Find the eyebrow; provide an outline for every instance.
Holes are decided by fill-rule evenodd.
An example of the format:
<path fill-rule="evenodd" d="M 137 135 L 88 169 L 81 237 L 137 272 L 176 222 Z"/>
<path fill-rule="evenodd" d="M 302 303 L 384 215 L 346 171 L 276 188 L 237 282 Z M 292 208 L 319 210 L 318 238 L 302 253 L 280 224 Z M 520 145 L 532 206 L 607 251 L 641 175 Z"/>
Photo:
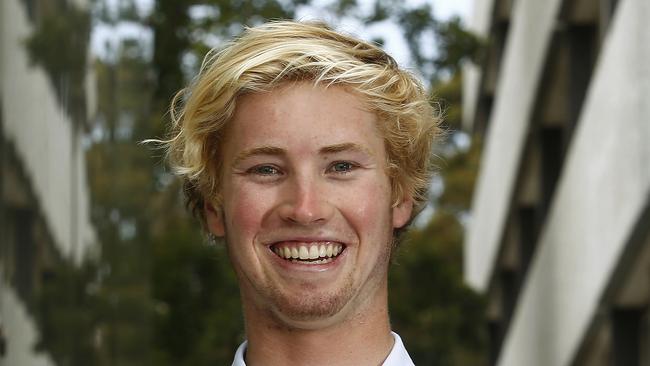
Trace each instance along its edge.
<path fill-rule="evenodd" d="M 247 159 L 253 156 L 267 155 L 268 156 L 281 156 L 286 155 L 286 150 L 278 147 L 270 146 L 263 146 L 245 150 L 243 151 L 236 156 L 232 165 L 235 166 Z M 362 153 L 371 156 L 374 154 L 367 148 L 355 143 L 342 143 L 323 147 L 319 151 L 320 155 L 332 154 L 349 151 Z"/>
<path fill-rule="evenodd" d="M 371 156 L 373 155 L 371 151 L 367 148 L 358 144 L 354 143 L 340 143 L 342 144 L 337 144 L 329 146 L 324 147 L 319 150 L 319 154 L 332 154 L 342 152 L 350 151 L 355 152 L 359 152 Z"/>
<path fill-rule="evenodd" d="M 262 146 L 242 151 L 236 156 L 234 160 L 232 165 L 235 166 L 244 160 L 253 156 L 264 155 L 278 156 L 285 155 L 286 151 L 282 148 L 271 146 Z"/>

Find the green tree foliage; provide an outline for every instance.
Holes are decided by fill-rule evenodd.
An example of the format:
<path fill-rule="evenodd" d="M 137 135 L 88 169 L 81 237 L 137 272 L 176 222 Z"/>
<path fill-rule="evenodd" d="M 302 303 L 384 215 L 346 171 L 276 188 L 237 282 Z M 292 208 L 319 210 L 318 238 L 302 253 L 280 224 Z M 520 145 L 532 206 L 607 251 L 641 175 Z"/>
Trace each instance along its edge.
<path fill-rule="evenodd" d="M 47 351 L 59 365 L 81 365 L 90 363 L 95 364 L 99 361 L 95 346 L 95 330 L 97 310 L 102 306 L 101 302 L 93 293 L 93 285 L 97 268 L 94 263 L 88 262 L 79 267 L 55 255 L 54 263 L 50 264 L 45 274 L 42 285 L 30 310 L 35 314 L 39 328 L 40 338 L 35 348 L 40 351 Z M 90 311 L 79 311 L 82 309 L 94 309 Z"/>
<path fill-rule="evenodd" d="M 231 269 L 223 246 L 216 247 L 204 245 L 198 227 L 191 222 L 182 209 L 170 215 L 168 224 L 172 224 L 174 230 L 162 230 L 156 239 L 153 253 L 154 263 L 152 277 L 153 298 L 157 301 L 154 327 L 156 334 L 154 341 L 154 360 L 156 365 L 204 365 L 227 364 L 231 361 L 234 350 L 244 338 L 241 307 L 236 279 Z"/>
<path fill-rule="evenodd" d="M 102 305 L 96 309 L 98 318 L 97 330 L 98 336 L 97 352 L 101 355 L 102 364 L 139 365 L 146 364 L 151 360 L 150 350 L 153 301 L 150 297 L 151 245 L 151 235 L 146 229 L 151 221 L 148 207 L 155 192 L 155 172 L 149 152 L 135 142 L 149 121 L 153 79 L 139 43 L 132 40 L 125 40 L 116 50 L 108 50 L 110 57 L 105 61 L 97 61 L 95 70 L 98 86 L 98 110 L 93 130 L 99 131 L 97 140 L 87 152 L 87 159 L 92 201 L 92 219 L 101 242 L 101 256 L 98 266 L 98 289 L 97 296 Z"/>
<path fill-rule="evenodd" d="M 439 173 L 444 184 L 443 194 L 432 198 L 436 212 L 424 227 L 417 227 L 408 232 L 391 268 L 389 276 L 389 304 L 393 326 L 407 342 L 412 357 L 417 365 L 477 365 L 486 364 L 486 323 L 484 317 L 484 304 L 482 298 L 464 284 L 462 272 L 462 250 L 464 230 L 461 219 L 467 212 L 471 198 L 480 150 L 473 145 L 470 149 L 450 153 Z"/>
<path fill-rule="evenodd" d="M 461 121 L 460 92 L 462 76 L 458 67 L 452 75 L 440 80 L 434 87 L 432 93 L 442 109 L 445 120 L 443 126 L 448 131 L 448 138 L 438 149 L 440 156 L 437 178 L 442 186 L 442 192 L 433 195 L 430 200 L 435 212 L 426 226 L 414 228 L 408 233 L 391 269 L 389 280 L 390 308 L 393 325 L 408 342 L 409 350 L 417 365 L 477 365 L 486 364 L 486 325 L 483 299 L 464 284 L 462 272 L 463 260 L 462 248 L 464 236 L 463 218 L 468 214 L 480 156 L 480 141 L 475 140 L 468 146 L 460 146 L 456 141 L 464 135 L 459 130 Z"/>
<path fill-rule="evenodd" d="M 413 359 L 417 365 L 487 365 L 486 350 L 487 340 L 484 300 L 464 284 L 462 272 L 464 228 L 462 220 L 468 214 L 480 156 L 480 140 L 471 141 L 468 147 L 457 142 L 468 138 L 460 131 L 462 116 L 461 102 L 462 84 L 462 63 L 471 60 L 479 52 L 480 44 L 476 38 L 461 28 L 460 21 L 456 18 L 446 22 L 435 22 L 434 26 L 438 43 L 438 55 L 426 61 L 435 65 L 435 73 L 431 76 L 433 98 L 438 105 L 444 119 L 443 126 L 448 135 L 438 148 L 440 159 L 437 179 L 443 190 L 430 196 L 434 213 L 428 223 L 422 227 L 417 227 L 408 232 L 389 274 L 389 304 L 393 326 L 406 340 Z"/>
<path fill-rule="evenodd" d="M 437 35 L 438 47 L 438 55 L 434 58 L 433 62 L 438 73 L 447 73 L 453 75 L 460 76 L 460 68 L 465 61 L 478 61 L 482 50 L 482 44 L 479 38 L 465 30 L 459 18 L 455 17 L 445 22 L 438 22 L 435 26 L 435 31 Z"/>
<path fill-rule="evenodd" d="M 391 270 L 389 278 L 391 319 L 394 327 L 407 342 L 409 352 L 417 365 L 480 365 L 484 357 L 484 338 L 480 326 L 484 322 L 482 316 L 483 304 L 479 296 L 463 285 L 460 269 L 462 258 L 461 248 L 463 228 L 453 214 L 446 212 L 438 212 L 426 227 L 412 231 L 404 244 Z"/>

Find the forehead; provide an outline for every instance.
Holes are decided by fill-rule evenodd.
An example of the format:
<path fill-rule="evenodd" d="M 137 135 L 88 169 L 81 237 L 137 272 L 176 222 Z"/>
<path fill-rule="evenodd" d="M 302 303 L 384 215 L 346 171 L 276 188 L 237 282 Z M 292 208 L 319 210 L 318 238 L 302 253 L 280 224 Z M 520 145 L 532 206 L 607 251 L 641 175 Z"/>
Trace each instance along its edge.
<path fill-rule="evenodd" d="M 365 104 L 361 95 L 345 87 L 339 86 L 326 87 L 306 82 L 287 83 L 268 92 L 244 95 L 238 99 L 235 113 L 229 124 L 224 143 L 226 150 L 255 148 L 260 145 L 273 146 L 289 150 L 316 150 L 328 145 L 352 143 L 365 147 L 372 151 L 383 154 L 383 145 L 383 141 L 377 125 L 377 116 Z"/>

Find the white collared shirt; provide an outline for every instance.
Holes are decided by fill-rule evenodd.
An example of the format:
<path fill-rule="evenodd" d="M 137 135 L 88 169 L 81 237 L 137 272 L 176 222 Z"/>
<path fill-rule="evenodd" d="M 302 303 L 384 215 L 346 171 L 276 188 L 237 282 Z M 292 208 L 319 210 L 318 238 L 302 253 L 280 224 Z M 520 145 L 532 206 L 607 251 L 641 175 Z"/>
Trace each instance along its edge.
<path fill-rule="evenodd" d="M 394 344 L 392 349 L 385 361 L 383 362 L 382 366 L 414 366 L 414 364 L 405 348 L 404 344 L 398 334 L 391 332 L 394 338 Z M 244 341 L 238 348 L 235 355 L 232 366 L 245 366 L 244 357 L 247 345 L 247 341 Z"/>

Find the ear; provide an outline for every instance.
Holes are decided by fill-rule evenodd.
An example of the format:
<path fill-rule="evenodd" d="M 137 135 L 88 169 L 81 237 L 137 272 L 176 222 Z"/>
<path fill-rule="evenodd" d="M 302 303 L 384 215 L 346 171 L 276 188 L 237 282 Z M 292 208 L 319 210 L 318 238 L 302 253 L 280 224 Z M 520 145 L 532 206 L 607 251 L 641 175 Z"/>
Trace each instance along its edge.
<path fill-rule="evenodd" d="M 408 223 L 411 217 L 413 209 L 413 199 L 409 197 L 404 199 L 396 206 L 392 207 L 392 214 L 393 228 L 397 229 L 402 227 Z"/>
<path fill-rule="evenodd" d="M 212 203 L 206 202 L 204 204 L 204 215 L 206 220 L 206 224 L 209 231 L 214 235 L 218 237 L 223 237 L 225 233 L 225 228 L 222 211 L 220 209 L 216 209 Z"/>

